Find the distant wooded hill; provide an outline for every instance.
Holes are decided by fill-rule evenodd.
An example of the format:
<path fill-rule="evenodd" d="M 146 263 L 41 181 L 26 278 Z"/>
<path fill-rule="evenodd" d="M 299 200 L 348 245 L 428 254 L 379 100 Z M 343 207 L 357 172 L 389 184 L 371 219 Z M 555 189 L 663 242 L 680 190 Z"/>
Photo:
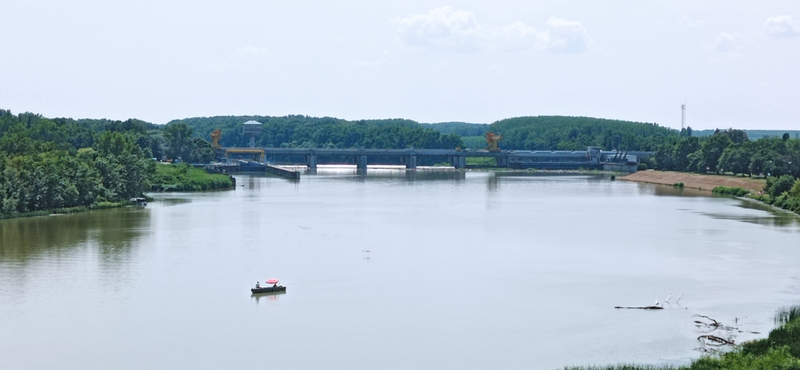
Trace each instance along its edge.
<path fill-rule="evenodd" d="M 782 137 L 785 133 L 789 133 L 791 138 L 800 138 L 800 130 L 747 130 L 743 130 L 748 136 L 749 140 L 754 140 L 762 138 L 775 138 Z M 714 134 L 717 130 L 696 130 L 692 132 L 692 136 L 705 137 L 710 136 Z"/>
<path fill-rule="evenodd" d="M 192 128 L 196 136 L 209 139 L 211 132 L 217 129 L 221 130 L 222 136 L 220 142 L 221 146 L 236 147 L 246 146 L 249 139 L 242 133 L 242 124 L 250 119 L 262 123 L 262 134 L 256 140 L 256 145 L 264 147 L 335 148 L 351 148 L 355 147 L 378 148 L 417 148 L 436 149 L 445 148 L 450 149 L 463 146 L 460 136 L 452 133 L 442 133 L 432 128 L 410 120 L 400 119 L 366 120 L 351 121 L 328 117 L 319 118 L 300 115 L 293 115 L 282 117 L 256 116 L 225 116 L 193 118 L 171 121 L 168 125 L 183 123 Z"/>
<path fill-rule="evenodd" d="M 606 150 L 618 149 L 627 150 L 655 151 L 659 143 L 663 142 L 665 138 L 679 135 L 678 131 L 652 123 L 644 123 L 584 117 L 550 116 L 536 116 L 504 119 L 491 124 L 489 129 L 504 136 L 499 146 L 505 149 L 530 150 L 584 150 L 589 146 L 598 146 Z"/>
<path fill-rule="evenodd" d="M 362 146 L 369 148 L 448 148 L 465 147 L 463 138 L 469 138 L 470 147 L 482 147 L 481 138 L 487 132 L 495 132 L 504 136 L 499 146 L 504 149 L 533 150 L 585 150 L 587 146 L 599 146 L 606 150 L 618 149 L 654 151 L 659 143 L 667 136 L 678 136 L 678 131 L 654 124 L 582 117 L 546 116 L 510 118 L 489 124 L 476 124 L 461 122 L 448 122 L 428 124 L 402 119 L 365 120 L 351 121 L 328 117 L 319 118 L 299 115 L 281 117 L 257 116 L 226 116 L 193 118 L 171 121 L 168 125 L 183 123 L 192 128 L 195 136 L 208 139 L 212 131 L 219 129 L 222 133 L 221 145 L 232 147 L 247 146 L 248 140 L 242 132 L 242 124 L 250 119 L 263 123 L 261 136 L 256 139 L 256 145 L 267 147 L 306 147 L 349 148 Z"/>

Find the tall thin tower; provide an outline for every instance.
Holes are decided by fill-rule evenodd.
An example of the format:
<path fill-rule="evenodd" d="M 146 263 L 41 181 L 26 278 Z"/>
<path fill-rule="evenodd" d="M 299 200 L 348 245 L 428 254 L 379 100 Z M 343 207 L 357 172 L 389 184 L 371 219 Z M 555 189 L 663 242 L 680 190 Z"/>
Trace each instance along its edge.
<path fill-rule="evenodd" d="M 685 128 L 685 103 L 681 105 L 682 112 L 681 117 L 681 130 L 682 132 Z"/>

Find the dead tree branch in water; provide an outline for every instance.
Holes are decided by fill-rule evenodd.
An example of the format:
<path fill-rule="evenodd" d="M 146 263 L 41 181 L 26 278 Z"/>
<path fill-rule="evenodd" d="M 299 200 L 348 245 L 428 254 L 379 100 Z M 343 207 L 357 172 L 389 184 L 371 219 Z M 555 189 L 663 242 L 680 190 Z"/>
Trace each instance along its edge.
<path fill-rule="evenodd" d="M 618 309 L 635 309 L 654 310 L 663 309 L 663 307 L 659 306 L 616 306 L 613 308 Z"/>
<path fill-rule="evenodd" d="M 711 335 L 700 335 L 697 339 L 705 345 L 717 346 L 730 345 L 735 345 L 735 341 L 726 339 L 717 336 Z"/>

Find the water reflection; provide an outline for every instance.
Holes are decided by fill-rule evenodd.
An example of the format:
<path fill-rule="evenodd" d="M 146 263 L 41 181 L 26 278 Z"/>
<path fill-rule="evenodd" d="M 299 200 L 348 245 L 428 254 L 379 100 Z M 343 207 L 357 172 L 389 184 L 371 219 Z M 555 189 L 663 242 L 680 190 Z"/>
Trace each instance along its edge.
<path fill-rule="evenodd" d="M 324 177 L 361 182 L 376 180 L 391 180 L 404 179 L 410 181 L 435 181 L 439 180 L 448 181 L 462 181 L 466 179 L 466 172 L 450 169 L 427 169 L 407 170 L 404 168 L 371 168 L 366 171 L 357 169 L 353 166 L 346 167 L 320 167 L 313 171 L 305 171 L 304 175 L 309 176 Z"/>
<path fill-rule="evenodd" d="M 753 210 L 762 211 L 755 214 L 723 213 L 703 213 L 703 214 L 716 219 L 733 220 L 755 224 L 769 226 L 780 226 L 782 227 L 796 225 L 800 225 L 800 217 L 793 213 L 775 208 L 771 206 L 754 201 L 743 199 L 739 199 L 736 206 L 741 208 Z M 792 229 L 782 229 L 788 231 Z"/>
<path fill-rule="evenodd" d="M 47 216 L 7 220 L 0 222 L 0 262 L 12 261 L 17 262 L 24 262 L 34 258 L 43 253 L 64 253 L 88 242 L 98 243 L 100 256 L 104 259 L 121 260 L 127 259 L 134 240 L 142 234 L 142 229 L 148 225 L 149 209 L 129 208 L 92 211 L 62 216 Z"/>
<path fill-rule="evenodd" d="M 251 298 L 258 304 L 262 300 L 271 303 L 279 301 L 279 297 L 287 293 L 284 291 L 279 292 L 263 293 L 251 294 Z"/>
<path fill-rule="evenodd" d="M 190 198 L 159 198 L 158 200 L 160 204 L 160 205 L 167 206 L 174 206 L 189 203 L 193 200 Z"/>
<path fill-rule="evenodd" d="M 714 195 L 710 192 L 697 189 L 683 188 L 674 186 L 637 183 L 642 194 L 651 194 L 661 196 L 699 197 L 713 197 Z"/>

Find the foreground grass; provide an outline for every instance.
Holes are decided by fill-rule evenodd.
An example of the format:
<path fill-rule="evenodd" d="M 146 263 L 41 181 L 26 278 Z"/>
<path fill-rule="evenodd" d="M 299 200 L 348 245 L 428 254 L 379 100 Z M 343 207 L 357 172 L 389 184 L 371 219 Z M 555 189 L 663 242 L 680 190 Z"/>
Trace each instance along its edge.
<path fill-rule="evenodd" d="M 156 172 L 152 180 L 151 191 L 201 191 L 206 190 L 229 189 L 234 187 L 234 182 L 229 176 L 220 174 L 209 174 L 205 170 L 195 168 L 185 164 L 158 164 L 156 167 Z"/>
<path fill-rule="evenodd" d="M 775 321 L 779 326 L 770 332 L 768 338 L 747 342 L 730 352 L 719 355 L 709 355 L 693 361 L 691 365 L 682 367 L 660 366 L 629 364 L 619 364 L 600 367 L 595 366 L 579 367 L 566 367 L 565 370 L 700 370 L 750 370 L 754 369 L 773 370 L 800 370 L 800 305 L 782 309 L 776 316 Z"/>

